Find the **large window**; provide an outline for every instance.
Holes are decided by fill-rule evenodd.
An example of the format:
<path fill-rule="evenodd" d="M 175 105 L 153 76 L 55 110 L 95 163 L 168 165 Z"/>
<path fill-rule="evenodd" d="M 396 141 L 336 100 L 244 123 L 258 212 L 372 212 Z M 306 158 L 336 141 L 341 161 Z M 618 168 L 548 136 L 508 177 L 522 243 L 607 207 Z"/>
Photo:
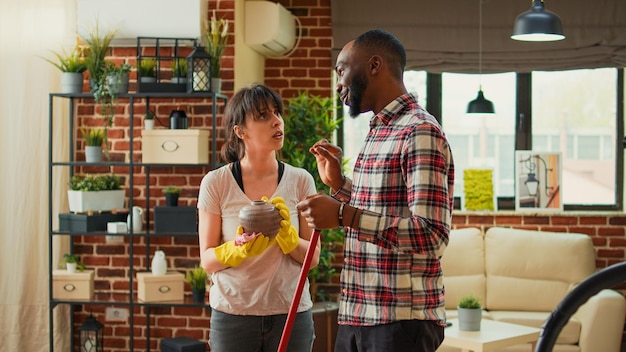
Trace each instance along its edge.
<path fill-rule="evenodd" d="M 565 209 L 621 210 L 623 183 L 623 153 L 621 148 L 623 135 L 623 104 L 624 96 L 623 69 L 604 68 L 600 69 L 546 72 L 486 74 L 481 75 L 444 73 L 440 77 L 434 90 L 428 81 L 426 72 L 405 72 L 405 83 L 408 89 L 418 92 L 420 104 L 430 111 L 440 111 L 438 116 L 453 149 L 456 169 L 455 196 L 463 200 L 463 170 L 470 168 L 493 168 L 495 194 L 498 199 L 499 209 L 513 209 L 515 192 L 515 149 L 542 152 L 560 152 L 562 156 L 562 190 Z M 344 154 L 349 160 L 349 176 L 367 130 L 371 114 L 353 119 L 344 112 L 343 141 Z M 467 104 L 476 97 L 479 87 L 484 91 L 485 97 L 494 103 L 496 113 L 491 116 L 466 115 Z M 426 92 L 440 95 L 440 99 L 428 100 L 439 102 L 442 106 L 429 108 L 426 103 Z"/>

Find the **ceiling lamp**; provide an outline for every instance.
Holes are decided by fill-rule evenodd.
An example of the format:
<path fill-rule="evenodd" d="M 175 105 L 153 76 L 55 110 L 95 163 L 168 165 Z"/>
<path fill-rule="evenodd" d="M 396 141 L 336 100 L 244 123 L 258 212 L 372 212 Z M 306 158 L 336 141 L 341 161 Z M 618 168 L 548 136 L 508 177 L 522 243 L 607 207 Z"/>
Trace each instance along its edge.
<path fill-rule="evenodd" d="M 556 41 L 564 39 L 560 17 L 556 14 L 544 8 L 543 0 L 534 0 L 530 10 L 519 15 L 515 21 L 513 33 L 510 37 L 515 40 L 526 41 Z"/>
<path fill-rule="evenodd" d="M 470 102 L 467 107 L 467 114 L 494 114 L 495 112 L 493 103 L 485 98 L 482 89 L 482 84 L 479 84 L 479 89 L 478 93 L 477 98 L 471 101 Z M 479 56 L 479 81 L 482 77 L 482 6 L 483 0 L 479 0 L 479 48 L 478 52 Z"/>

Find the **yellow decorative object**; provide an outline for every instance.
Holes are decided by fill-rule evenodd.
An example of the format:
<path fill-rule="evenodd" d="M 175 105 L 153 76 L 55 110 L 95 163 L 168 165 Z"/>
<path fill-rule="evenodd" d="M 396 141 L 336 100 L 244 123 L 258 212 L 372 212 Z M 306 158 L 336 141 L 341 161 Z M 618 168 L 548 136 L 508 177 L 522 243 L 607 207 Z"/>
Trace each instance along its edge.
<path fill-rule="evenodd" d="M 465 205 L 465 210 L 494 210 L 493 194 L 492 169 L 464 169 L 464 183 Z"/>

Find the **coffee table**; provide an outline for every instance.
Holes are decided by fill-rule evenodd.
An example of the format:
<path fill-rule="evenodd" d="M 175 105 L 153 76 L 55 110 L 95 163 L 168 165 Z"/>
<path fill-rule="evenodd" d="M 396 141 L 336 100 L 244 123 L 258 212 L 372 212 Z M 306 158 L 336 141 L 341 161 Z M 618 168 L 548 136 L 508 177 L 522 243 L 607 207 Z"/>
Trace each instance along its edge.
<path fill-rule="evenodd" d="M 526 326 L 501 322 L 482 318 L 480 331 L 459 331 L 459 324 L 457 319 L 450 319 L 451 325 L 445 329 L 445 337 L 442 345 L 461 348 L 463 352 L 467 352 L 471 351 L 478 352 L 483 352 L 495 350 L 514 345 L 532 342 L 531 352 L 535 350 L 535 344 L 539 336 L 540 329 Z"/>

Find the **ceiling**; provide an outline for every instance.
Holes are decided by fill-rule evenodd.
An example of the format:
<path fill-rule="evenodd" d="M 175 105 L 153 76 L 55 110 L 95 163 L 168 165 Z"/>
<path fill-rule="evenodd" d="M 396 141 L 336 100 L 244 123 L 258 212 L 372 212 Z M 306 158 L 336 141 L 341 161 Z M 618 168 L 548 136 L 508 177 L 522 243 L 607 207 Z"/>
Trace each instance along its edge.
<path fill-rule="evenodd" d="M 510 39 L 515 17 L 530 9 L 531 1 L 525 0 L 337 0 L 331 2 L 333 37 L 333 54 L 337 54 L 343 45 L 363 32 L 373 28 L 385 29 L 395 34 L 404 44 L 407 50 L 407 68 L 439 72 L 478 72 L 479 24 L 480 1 L 482 1 L 482 71 L 487 72 L 546 70 L 605 67 L 626 67 L 626 0 L 544 0 L 545 8 L 558 14 L 561 18 L 566 39 L 555 42 L 521 42 Z"/>

